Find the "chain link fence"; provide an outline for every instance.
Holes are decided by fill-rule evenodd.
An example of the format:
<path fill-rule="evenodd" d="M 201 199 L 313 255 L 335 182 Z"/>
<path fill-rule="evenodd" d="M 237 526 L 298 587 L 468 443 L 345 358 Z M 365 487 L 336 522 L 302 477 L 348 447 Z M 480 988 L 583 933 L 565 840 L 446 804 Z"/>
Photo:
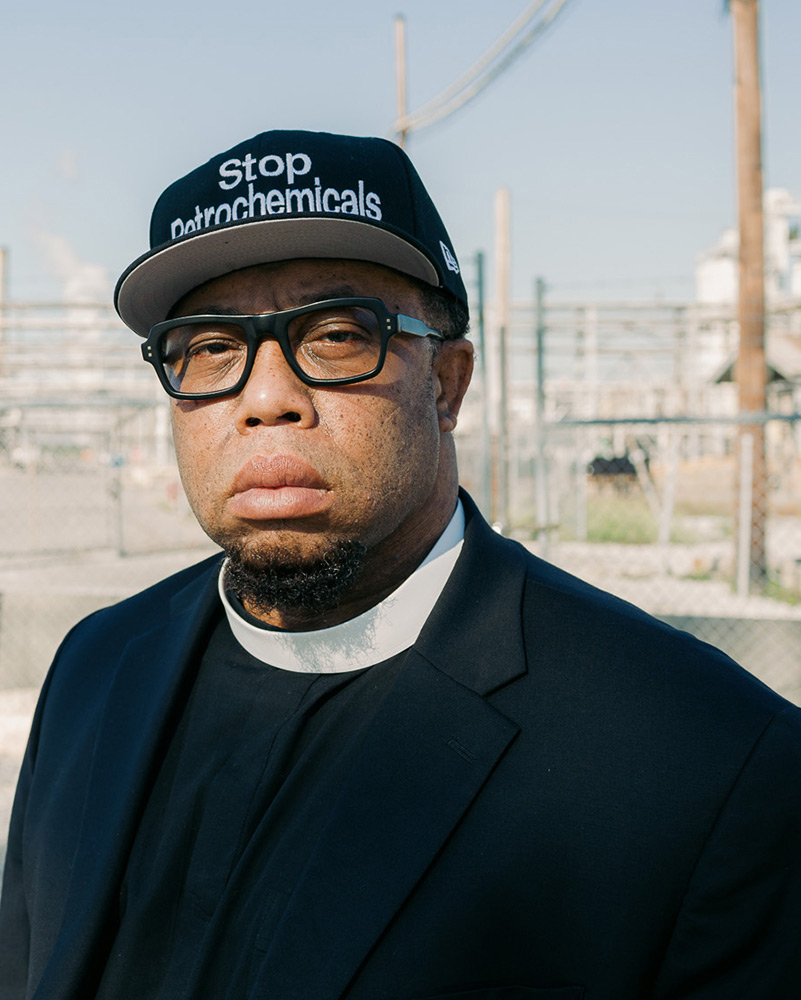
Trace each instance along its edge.
<path fill-rule="evenodd" d="M 170 447 L 165 403 L 120 406 L 72 404 L 28 406 L 17 411 L 18 419 L 0 429 L 0 490 L 4 499 L 4 513 L 0 523 L 0 689 L 39 684 L 62 635 L 84 614 L 118 600 L 212 550 L 186 503 Z"/>
<path fill-rule="evenodd" d="M 491 520 L 543 557 L 720 646 L 791 698 L 801 700 L 801 421 L 797 411 L 795 374 L 774 370 L 769 413 L 759 418 L 767 471 L 757 485 L 764 535 L 764 572 L 756 582 L 743 569 L 743 525 L 755 501 L 741 462 L 746 427 L 736 411 L 735 388 L 726 374 L 734 321 L 724 312 L 669 306 L 550 307 L 538 316 L 529 303 L 515 311 L 506 351 L 510 376 L 502 392 L 493 391 L 494 331 L 476 353 L 484 357 L 457 433 L 462 480 Z M 64 632 L 85 613 L 121 598 L 213 550 L 188 510 L 172 455 L 167 404 L 133 341 L 109 310 L 94 307 L 7 307 L 0 351 L 0 483 L 4 503 L 0 526 L 0 690 L 37 686 Z M 785 342 L 801 341 L 800 310 L 786 310 L 771 320 Z M 545 330 L 536 357 L 534 326 Z"/>
<path fill-rule="evenodd" d="M 83 615 L 128 595 L 211 550 L 186 504 L 173 458 L 166 399 L 139 355 L 139 345 L 109 307 L 91 304 L 6 304 L 0 311 L 0 492 L 4 501 L 0 525 L 0 692 L 38 687 L 61 638 Z"/>

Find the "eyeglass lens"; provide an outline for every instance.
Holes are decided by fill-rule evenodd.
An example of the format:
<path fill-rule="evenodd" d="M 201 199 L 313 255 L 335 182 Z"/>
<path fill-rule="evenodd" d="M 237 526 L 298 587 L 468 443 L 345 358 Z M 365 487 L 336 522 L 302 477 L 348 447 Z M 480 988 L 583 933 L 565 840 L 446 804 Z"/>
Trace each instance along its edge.
<path fill-rule="evenodd" d="M 368 374 L 378 365 L 381 351 L 381 326 L 378 316 L 370 309 L 363 306 L 332 306 L 294 316 L 287 324 L 287 336 L 292 357 L 302 372 L 317 379 L 331 380 Z M 171 386 L 178 391 L 194 394 L 221 392 L 236 385 L 247 365 L 248 346 L 244 331 L 238 324 L 221 319 L 199 323 L 187 323 L 170 329 L 162 338 L 159 351 L 162 365 Z"/>

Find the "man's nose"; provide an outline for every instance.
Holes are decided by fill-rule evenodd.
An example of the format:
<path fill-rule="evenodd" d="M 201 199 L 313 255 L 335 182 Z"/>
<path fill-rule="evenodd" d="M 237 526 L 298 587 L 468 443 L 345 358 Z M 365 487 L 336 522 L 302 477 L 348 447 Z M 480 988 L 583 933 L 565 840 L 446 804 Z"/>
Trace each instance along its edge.
<path fill-rule="evenodd" d="M 277 341 L 267 338 L 259 345 L 249 378 L 237 398 L 236 422 L 240 433 L 261 425 L 270 426 L 290 423 L 305 427 L 314 425 L 316 418 L 316 412 L 309 389 L 291 369 Z"/>

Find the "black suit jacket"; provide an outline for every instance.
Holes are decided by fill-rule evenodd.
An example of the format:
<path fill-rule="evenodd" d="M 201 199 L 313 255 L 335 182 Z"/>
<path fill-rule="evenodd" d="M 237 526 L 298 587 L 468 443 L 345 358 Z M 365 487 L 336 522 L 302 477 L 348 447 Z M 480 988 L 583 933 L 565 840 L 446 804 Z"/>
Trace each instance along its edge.
<path fill-rule="evenodd" d="M 368 735 L 295 892 L 282 905 L 265 951 L 247 957 L 252 971 L 248 996 L 294 1000 L 421 998 L 484 1000 L 797 1000 L 801 995 L 801 713 L 715 650 L 531 556 L 520 546 L 493 534 L 467 498 L 468 523 L 462 556 Z M 215 608 L 218 559 L 211 559 L 79 624 L 62 644 L 42 692 L 15 802 L 0 919 L 0 999 L 86 1000 L 92 996 L 111 939 L 120 882 L 142 809 Z M 206 996 L 225 997 L 225 983 L 208 982 Z"/>

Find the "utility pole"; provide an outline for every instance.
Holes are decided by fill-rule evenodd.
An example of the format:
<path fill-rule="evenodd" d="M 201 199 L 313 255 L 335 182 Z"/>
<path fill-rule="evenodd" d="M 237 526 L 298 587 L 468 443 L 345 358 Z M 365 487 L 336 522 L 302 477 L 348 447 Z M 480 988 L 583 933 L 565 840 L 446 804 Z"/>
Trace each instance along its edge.
<path fill-rule="evenodd" d="M 761 109 L 758 31 L 758 0 L 730 0 L 734 31 L 737 174 L 739 238 L 739 350 L 735 368 L 741 414 L 764 413 L 766 406 L 766 369 L 764 335 L 763 189 L 761 154 Z M 767 483 L 765 453 L 765 424 L 741 424 L 739 449 L 741 494 L 738 510 L 738 578 L 758 587 L 764 584 L 767 575 L 766 544 Z M 742 473 L 751 468 L 750 484 Z M 743 518 L 750 519 L 750 524 L 743 523 Z"/>
<path fill-rule="evenodd" d="M 476 317 L 475 328 L 477 339 L 478 373 L 481 387 L 482 409 L 480 459 L 480 507 L 489 517 L 491 504 L 491 488 L 492 476 L 491 465 L 490 400 L 491 396 L 487 371 L 486 329 L 485 324 L 485 273 L 483 252 L 479 251 L 476 255 Z"/>
<path fill-rule="evenodd" d="M 396 80 L 397 106 L 397 122 L 404 122 L 407 114 L 406 54 L 406 23 L 403 15 L 397 15 L 395 19 Z M 398 134 L 397 142 L 401 149 L 405 148 L 407 132 L 407 127 L 402 127 Z"/>
<path fill-rule="evenodd" d="M 536 448 L 535 461 L 535 488 L 536 538 L 540 543 L 539 554 L 547 559 L 549 554 L 550 532 L 550 519 L 547 475 L 545 417 L 545 341 L 546 329 L 545 306 L 545 281 L 537 277 L 535 285 L 536 390 L 535 413 L 536 424 L 535 431 Z"/>
<path fill-rule="evenodd" d="M 493 525 L 499 525 L 503 531 L 508 529 L 510 517 L 509 492 L 508 387 L 507 343 L 509 320 L 510 280 L 510 194 L 508 189 L 502 187 L 496 191 L 495 202 L 495 346 L 490 353 L 494 366 L 494 378 L 491 372 L 490 385 L 492 390 L 491 419 L 491 516 Z"/>

